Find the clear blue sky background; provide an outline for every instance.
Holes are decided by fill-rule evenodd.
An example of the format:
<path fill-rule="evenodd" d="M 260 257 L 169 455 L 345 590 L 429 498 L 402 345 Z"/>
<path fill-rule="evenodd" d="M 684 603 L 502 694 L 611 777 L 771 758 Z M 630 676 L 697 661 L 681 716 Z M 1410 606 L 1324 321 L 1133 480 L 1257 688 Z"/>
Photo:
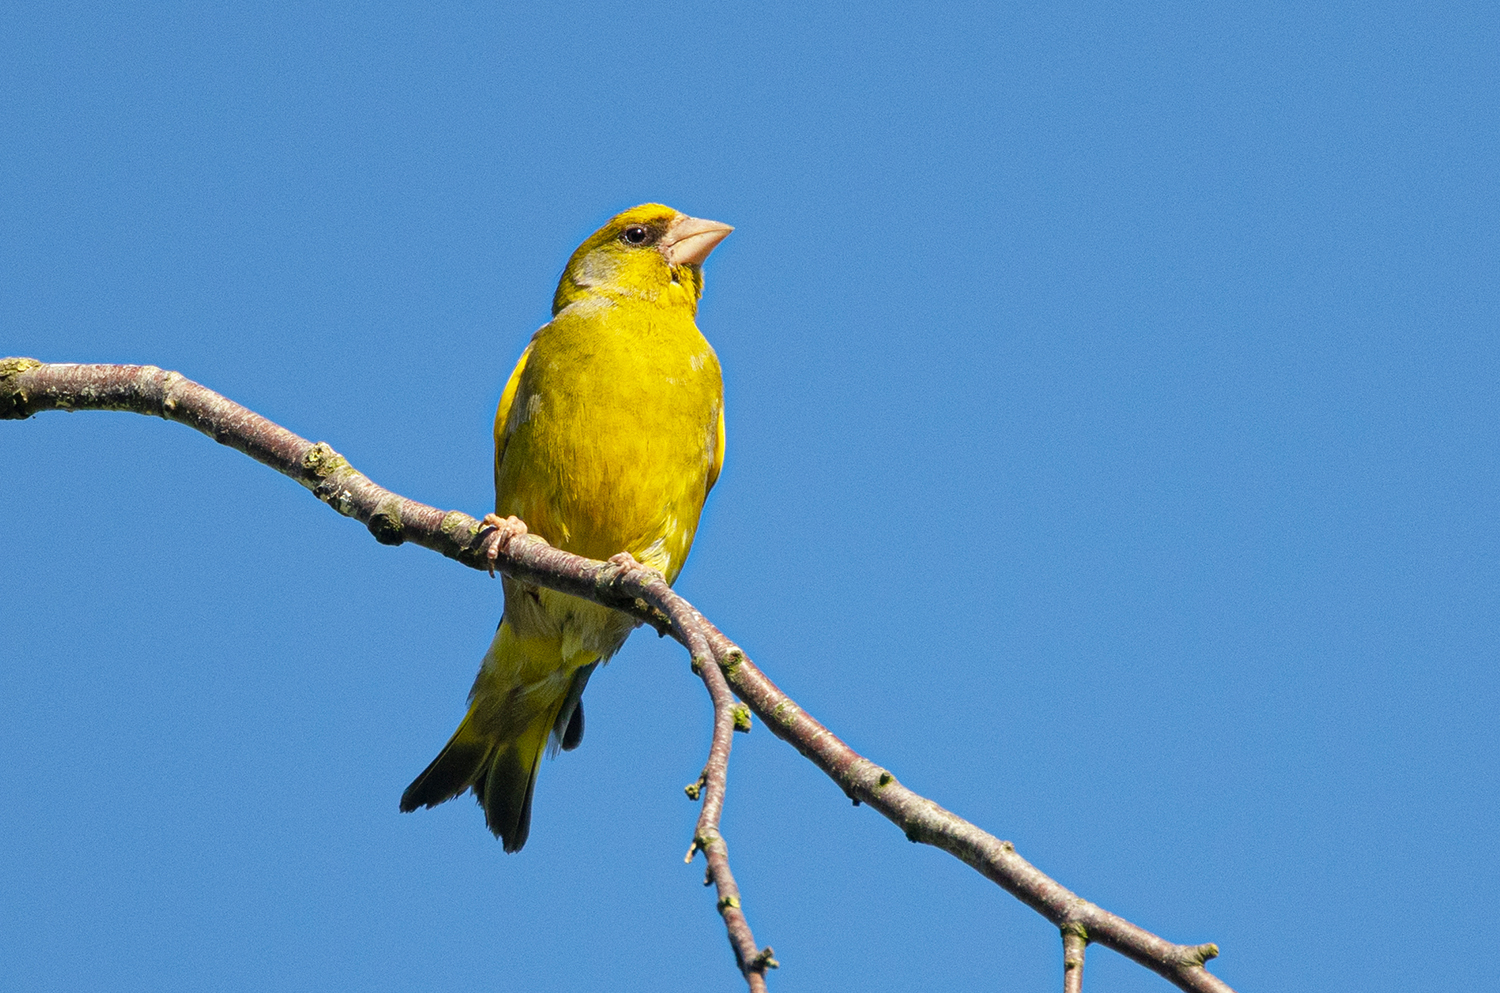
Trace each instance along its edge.
<path fill-rule="evenodd" d="M 493 4 L 155 5 L 149 11 L 11 2 L 0 13 L 0 354 L 171 367 L 342 453 L 383 485 L 442 508 L 487 509 L 492 408 L 573 247 L 614 211 L 650 199 L 738 226 L 710 261 L 700 322 L 728 370 L 729 458 L 680 586 L 805 706 L 911 786 L 990 829 L 1077 892 L 1175 941 L 1220 943 L 1216 972 L 1242 991 L 1478 989 L 1498 971 L 1500 551 L 1500 129 L 1494 4 L 830 5 L 697 12 L 681 3 L 495 10 Z M 0 987 L 22 990 L 734 989 L 738 979 L 700 868 L 681 865 L 698 809 L 681 795 L 705 757 L 709 708 L 680 648 L 641 632 L 590 686 L 584 747 L 544 767 L 526 851 L 506 857 L 469 800 L 401 816 L 396 799 L 447 738 L 500 611 L 499 584 L 418 548 L 384 548 L 291 482 L 182 427 L 130 414 L 54 414 L 0 426 L 0 796 Z M 1060 984 L 1059 939 L 1046 922 L 945 854 L 914 845 L 761 729 L 737 739 L 725 828 L 757 937 L 780 954 L 775 990 L 1036 990 Z M 1166 990 L 1159 978 L 1102 949 L 1089 956 L 1089 989 Z"/>

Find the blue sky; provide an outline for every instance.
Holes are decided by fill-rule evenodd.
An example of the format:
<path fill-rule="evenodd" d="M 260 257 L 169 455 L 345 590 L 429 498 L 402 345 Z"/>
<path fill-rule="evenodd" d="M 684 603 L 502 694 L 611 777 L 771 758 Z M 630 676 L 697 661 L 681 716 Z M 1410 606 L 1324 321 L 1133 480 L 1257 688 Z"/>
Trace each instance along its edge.
<path fill-rule="evenodd" d="M 677 3 L 500 10 L 481 4 L 125 7 L 11 3 L 0 19 L 0 354 L 171 367 L 342 453 L 377 481 L 417 500 L 480 514 L 491 500 L 489 423 L 501 387 L 576 244 L 616 210 L 652 199 L 738 227 L 710 260 L 700 323 L 726 367 L 729 456 L 679 587 L 802 704 L 910 786 L 991 830 L 1077 892 L 1175 941 L 1220 943 L 1215 971 L 1240 990 L 1476 988 L 1497 971 L 1500 511 L 1500 103 L 1493 58 L 1500 16 L 1487 4 L 867 5 L 798 4 L 700 13 Z M 401 816 L 399 793 L 448 737 L 500 610 L 499 584 L 420 549 L 382 547 L 287 480 L 176 424 L 90 412 L 0 425 L 0 507 L 9 526 L 0 597 L 0 962 L 17 990 L 733 989 L 732 960 L 700 868 L 680 865 L 698 809 L 681 795 L 704 761 L 710 711 L 680 649 L 641 632 L 590 686 L 584 747 L 543 767 L 527 849 L 506 857 L 470 801 Z M 913 845 L 761 729 L 736 739 L 725 828 L 755 934 L 783 960 L 773 990 L 1047 989 L 1060 981 L 1059 940 L 1048 924 L 945 854 Z M 1160 978 L 1096 949 L 1088 989 L 1165 990 Z"/>

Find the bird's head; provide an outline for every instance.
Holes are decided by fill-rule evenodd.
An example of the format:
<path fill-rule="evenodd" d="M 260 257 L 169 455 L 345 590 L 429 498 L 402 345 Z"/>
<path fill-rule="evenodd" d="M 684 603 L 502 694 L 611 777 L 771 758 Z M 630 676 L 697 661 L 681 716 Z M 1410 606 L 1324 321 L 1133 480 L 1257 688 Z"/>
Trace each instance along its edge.
<path fill-rule="evenodd" d="M 570 304 L 590 294 L 608 297 L 634 297 L 673 306 L 682 305 L 694 310 L 702 290 L 701 264 L 717 244 L 733 230 L 728 224 L 691 217 L 659 204 L 644 204 L 618 214 L 597 231 L 573 253 L 562 276 L 553 303 L 554 316 Z"/>

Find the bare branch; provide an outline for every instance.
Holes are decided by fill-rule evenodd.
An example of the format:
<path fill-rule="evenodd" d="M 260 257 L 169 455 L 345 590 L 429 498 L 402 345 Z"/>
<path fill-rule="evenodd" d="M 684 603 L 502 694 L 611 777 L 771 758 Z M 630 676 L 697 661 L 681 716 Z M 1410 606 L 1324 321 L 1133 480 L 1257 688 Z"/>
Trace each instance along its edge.
<path fill-rule="evenodd" d="M 710 657 L 694 656 L 694 667 L 704 681 L 714 705 L 714 728 L 709 756 L 702 775 L 702 806 L 688 860 L 695 851 L 703 851 L 707 863 L 705 885 L 712 883 L 716 887 L 717 906 L 724 920 L 738 964 L 752 991 L 765 991 L 765 970 L 779 966 L 771 948 L 758 949 L 744 912 L 740 893 L 731 871 L 726 844 L 719 827 L 727 785 L 728 758 L 735 728 L 734 699 L 722 673 Z"/>
<path fill-rule="evenodd" d="M 705 884 L 716 886 L 717 907 L 722 917 L 739 967 L 752 993 L 762 993 L 766 990 L 765 971 L 779 966 L 770 947 L 761 950 L 754 940 L 729 863 L 727 846 L 719 828 L 727 786 L 728 763 L 734 731 L 740 726 L 739 709 L 721 671 L 714 661 L 708 644 L 696 622 L 699 616 L 687 602 L 678 597 L 669 616 L 673 634 L 689 651 L 694 671 L 702 678 L 713 704 L 714 720 L 709 757 L 698 781 L 686 789 L 690 799 L 702 799 L 702 806 L 685 862 L 690 862 L 697 851 L 703 851 L 706 862 Z M 625 552 L 612 558 L 611 562 L 628 570 L 631 577 L 642 582 L 652 596 L 659 598 L 671 589 L 660 574 L 641 565 Z"/>
<path fill-rule="evenodd" d="M 1082 993 L 1083 973 L 1086 950 L 1088 942 L 1080 927 L 1074 926 L 1065 926 L 1061 932 L 1064 954 L 1064 993 Z"/>
<path fill-rule="evenodd" d="M 719 894 L 722 913 L 731 894 L 736 898 L 724 916 L 737 957 L 752 987 L 772 963 L 769 951 L 756 952 L 725 857 L 721 874 L 714 862 L 725 851 L 716 826 L 723 795 L 716 756 L 726 715 L 734 727 L 734 708 L 723 706 L 711 672 L 720 671 L 728 687 L 770 728 L 833 779 L 848 796 L 870 806 L 900 827 L 908 838 L 949 852 L 1037 911 L 1066 934 L 1113 949 L 1161 975 L 1181 989 L 1203 993 L 1233 993 L 1228 986 L 1206 970 L 1204 963 L 1218 954 L 1218 946 L 1173 944 L 1077 896 L 1017 854 L 1012 846 L 902 785 L 890 772 L 858 754 L 777 688 L 733 642 L 665 584 L 657 573 L 628 561 L 597 562 L 556 549 L 532 534 L 511 540 L 495 561 L 507 575 L 621 610 L 673 637 L 687 647 L 715 703 L 714 747 L 704 774 L 705 817 L 714 796 L 711 822 L 700 816 L 699 833 Z M 359 473 L 325 443 L 311 443 L 182 376 L 149 366 L 47 365 L 28 359 L 0 359 L 0 419 L 21 419 L 45 410 L 122 409 L 183 422 L 297 480 L 339 513 L 363 522 L 383 544 L 417 543 L 473 568 L 488 569 L 479 521 L 458 511 L 445 512 L 386 491 Z M 714 825 L 711 837 L 703 833 L 705 822 Z M 727 764 L 728 740 L 721 751 Z"/>

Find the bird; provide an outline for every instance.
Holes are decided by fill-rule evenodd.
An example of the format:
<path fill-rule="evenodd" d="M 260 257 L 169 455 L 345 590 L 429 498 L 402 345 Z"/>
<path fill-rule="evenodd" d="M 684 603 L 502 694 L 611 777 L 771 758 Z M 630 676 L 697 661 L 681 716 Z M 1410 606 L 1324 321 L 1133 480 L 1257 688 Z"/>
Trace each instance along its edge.
<path fill-rule="evenodd" d="M 694 538 L 704 503 L 723 467 L 725 439 L 722 371 L 716 353 L 695 324 L 703 286 L 702 263 L 733 228 L 653 203 L 630 208 L 612 218 L 577 248 L 562 273 L 552 304 L 552 319 L 533 335 L 502 391 L 494 423 L 496 503 L 483 524 L 496 529 L 490 554 L 523 533 L 536 534 L 557 548 L 599 560 L 626 554 L 673 582 L 682 568 Z M 467 714 L 442 751 L 402 794 L 401 811 L 434 806 L 471 790 L 505 852 L 518 852 L 528 840 L 534 791 L 543 753 L 577 748 L 585 730 L 581 696 L 595 668 L 616 653 L 638 622 L 610 608 L 503 576 L 503 616 L 470 691 Z"/>

